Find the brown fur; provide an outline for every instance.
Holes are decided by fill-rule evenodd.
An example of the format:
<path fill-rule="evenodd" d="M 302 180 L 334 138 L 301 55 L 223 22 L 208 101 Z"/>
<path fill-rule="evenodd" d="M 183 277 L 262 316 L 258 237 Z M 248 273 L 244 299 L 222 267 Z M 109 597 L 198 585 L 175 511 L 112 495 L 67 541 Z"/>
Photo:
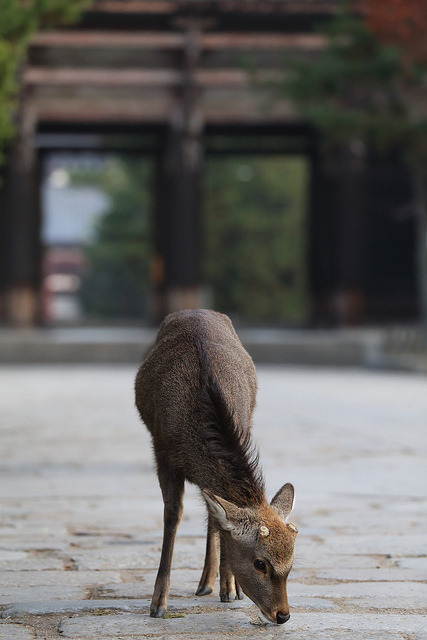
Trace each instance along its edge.
<path fill-rule="evenodd" d="M 165 504 L 165 529 L 162 555 L 150 614 L 157 617 L 163 616 L 166 608 L 170 569 L 175 534 L 182 512 L 182 496 L 185 479 L 201 488 L 209 510 L 208 538 L 205 565 L 197 594 L 210 593 L 218 568 L 217 546 L 221 532 L 220 593 L 222 601 L 242 596 L 240 586 L 233 576 L 241 573 L 242 588 L 270 619 L 287 616 L 286 578 L 292 564 L 295 535 L 284 523 L 282 511 L 288 513 L 292 505 L 293 487 L 287 484 L 276 494 L 271 507 L 266 501 L 263 480 L 250 436 L 252 415 L 255 404 L 257 385 L 254 363 L 241 344 L 227 316 L 209 310 L 193 310 L 170 314 L 162 324 L 155 344 L 138 371 L 135 386 L 137 408 L 151 434 L 159 479 Z M 253 547 L 252 553 L 262 553 L 269 564 L 270 579 L 268 589 L 262 586 L 264 578 L 254 574 L 253 559 L 245 561 L 249 539 Z M 259 537 L 259 527 L 264 523 L 270 533 L 266 538 Z M 263 590 L 267 594 L 272 606 L 263 602 Z M 251 586 L 258 581 L 257 594 Z"/>

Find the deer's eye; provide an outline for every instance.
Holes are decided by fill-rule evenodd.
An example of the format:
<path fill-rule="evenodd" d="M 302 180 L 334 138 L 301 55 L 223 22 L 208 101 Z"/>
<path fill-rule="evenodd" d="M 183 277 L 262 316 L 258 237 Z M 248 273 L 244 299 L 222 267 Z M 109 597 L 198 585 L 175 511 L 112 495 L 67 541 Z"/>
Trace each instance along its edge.
<path fill-rule="evenodd" d="M 264 561 L 260 559 L 255 559 L 253 565 L 254 563 L 254 568 L 258 571 L 264 573 L 266 573 L 267 569 L 266 565 Z"/>

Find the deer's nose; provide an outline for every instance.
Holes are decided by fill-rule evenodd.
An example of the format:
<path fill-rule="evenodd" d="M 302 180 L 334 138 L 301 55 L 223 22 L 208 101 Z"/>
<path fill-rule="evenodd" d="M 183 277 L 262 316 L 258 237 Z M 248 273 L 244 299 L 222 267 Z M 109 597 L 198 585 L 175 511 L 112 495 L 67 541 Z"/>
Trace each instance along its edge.
<path fill-rule="evenodd" d="M 285 614 L 281 612 L 278 612 L 276 616 L 277 625 L 278 624 L 283 624 L 287 622 L 290 618 L 290 614 Z"/>

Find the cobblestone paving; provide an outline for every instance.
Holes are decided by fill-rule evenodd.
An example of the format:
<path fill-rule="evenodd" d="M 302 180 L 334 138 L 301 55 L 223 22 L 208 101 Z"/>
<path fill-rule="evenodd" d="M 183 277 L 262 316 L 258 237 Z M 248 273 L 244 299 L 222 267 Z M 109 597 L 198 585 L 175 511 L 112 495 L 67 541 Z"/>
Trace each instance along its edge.
<path fill-rule="evenodd" d="M 148 437 L 133 408 L 133 367 L 54 366 L 50 367 L 7 366 L 0 369 L 0 638 L 7 640 L 108 639 L 126 640 L 150 637 L 172 640 L 210 639 L 223 637 L 304 640 L 420 640 L 427 637 L 426 472 L 427 379 L 421 376 L 342 370 L 259 367 L 259 395 L 254 432 L 259 445 L 269 496 L 285 481 L 293 481 L 298 496 L 292 519 L 299 528 L 295 566 L 288 587 L 292 619 L 284 626 L 259 626 L 256 607 L 247 600 L 222 605 L 217 596 L 194 597 L 204 558 L 204 508 L 194 488 L 187 487 L 184 518 L 178 533 L 169 606 L 170 618 L 151 620 L 148 613 L 162 536 L 162 505 Z"/>

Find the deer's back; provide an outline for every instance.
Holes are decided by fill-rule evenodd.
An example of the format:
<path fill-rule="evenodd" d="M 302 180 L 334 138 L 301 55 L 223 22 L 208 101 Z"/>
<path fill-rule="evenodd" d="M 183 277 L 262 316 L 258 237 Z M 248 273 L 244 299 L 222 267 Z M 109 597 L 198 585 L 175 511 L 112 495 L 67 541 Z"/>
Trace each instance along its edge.
<path fill-rule="evenodd" d="M 155 344 L 138 371 L 135 387 L 136 391 L 136 403 L 141 416 L 152 435 L 156 456 L 166 460 L 169 467 L 174 466 L 190 480 L 200 485 L 205 480 L 199 478 L 197 469 L 204 461 L 198 457 L 203 448 L 203 433 L 205 420 L 202 391 L 205 379 L 213 380 L 227 408 L 233 416 L 243 436 L 250 428 L 256 393 L 256 375 L 252 360 L 241 344 L 228 317 L 222 314 L 206 310 L 189 310 L 169 315 L 162 324 Z"/>

